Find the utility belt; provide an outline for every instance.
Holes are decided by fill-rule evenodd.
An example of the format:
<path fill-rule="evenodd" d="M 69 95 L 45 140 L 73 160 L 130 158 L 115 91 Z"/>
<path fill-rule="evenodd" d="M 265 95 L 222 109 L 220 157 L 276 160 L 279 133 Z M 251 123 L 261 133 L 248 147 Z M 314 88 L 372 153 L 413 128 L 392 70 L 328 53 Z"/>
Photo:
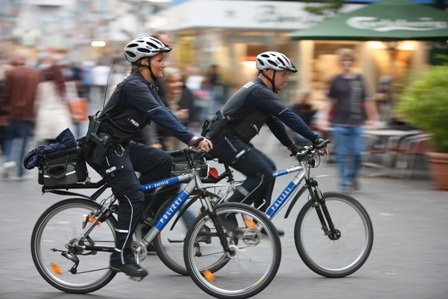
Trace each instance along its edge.
<path fill-rule="evenodd" d="M 214 138 L 215 140 L 220 139 L 226 137 L 231 137 L 236 136 L 241 138 L 241 136 L 233 130 L 230 128 L 225 128 Z"/>
<path fill-rule="evenodd" d="M 234 129 L 231 127 L 226 127 L 228 128 L 224 128 L 222 131 L 211 138 L 208 136 L 204 136 L 206 137 L 213 141 L 223 138 L 228 137 L 237 137 L 242 141 L 246 143 L 248 143 L 251 141 L 240 134 Z"/>
<path fill-rule="evenodd" d="M 208 138 L 213 141 L 220 138 L 227 137 L 238 136 L 244 143 L 249 143 L 251 139 L 259 133 L 259 129 L 256 123 L 260 123 L 260 117 L 265 118 L 266 112 L 256 112 L 251 114 L 248 119 L 243 120 L 241 123 L 235 124 L 229 124 L 233 120 L 231 117 L 223 115 L 223 113 L 219 110 L 216 114 L 211 121 L 207 120 L 204 122 L 201 135 Z"/>

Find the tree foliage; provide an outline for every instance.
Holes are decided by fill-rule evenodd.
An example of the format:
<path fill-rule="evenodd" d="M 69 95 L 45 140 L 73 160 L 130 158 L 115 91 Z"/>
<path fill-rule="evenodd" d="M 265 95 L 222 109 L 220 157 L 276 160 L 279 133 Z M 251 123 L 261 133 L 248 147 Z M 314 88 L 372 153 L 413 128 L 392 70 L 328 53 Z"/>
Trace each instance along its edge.
<path fill-rule="evenodd" d="M 411 124 L 431 134 L 431 140 L 435 151 L 440 152 L 448 152 L 448 65 L 434 66 L 411 81 L 404 89 L 399 103 L 397 109 L 398 114 Z"/>
<path fill-rule="evenodd" d="M 302 1 L 306 3 L 305 11 L 309 12 L 309 13 L 321 16 L 337 15 L 344 4 L 344 0 L 326 0 L 316 1 L 310 0 L 309 0 Z"/>

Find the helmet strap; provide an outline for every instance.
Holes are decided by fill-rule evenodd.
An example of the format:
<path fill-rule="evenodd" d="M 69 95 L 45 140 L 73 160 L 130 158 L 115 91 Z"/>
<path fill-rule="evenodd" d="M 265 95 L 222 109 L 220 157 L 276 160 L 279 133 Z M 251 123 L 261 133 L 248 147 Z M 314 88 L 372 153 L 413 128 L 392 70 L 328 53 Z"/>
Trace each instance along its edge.
<path fill-rule="evenodd" d="M 157 81 L 157 77 L 154 74 L 151 67 L 151 58 L 147 58 L 148 65 L 145 65 L 140 62 L 137 65 L 141 67 L 145 67 L 150 73 L 151 79 L 152 79 L 154 83 L 155 82 Z"/>
<path fill-rule="evenodd" d="M 154 74 L 151 67 L 151 58 L 147 58 L 148 60 L 148 66 L 145 67 L 149 70 L 151 77 L 151 78 L 153 81 L 154 82 L 158 81 L 157 80 L 157 78 Z"/>
<path fill-rule="evenodd" d="M 275 93 L 277 93 L 277 90 L 275 86 L 275 82 L 276 70 L 273 70 L 273 74 L 272 78 L 268 77 L 263 70 L 261 73 L 261 75 L 264 77 L 271 83 L 272 87 L 272 91 Z"/>

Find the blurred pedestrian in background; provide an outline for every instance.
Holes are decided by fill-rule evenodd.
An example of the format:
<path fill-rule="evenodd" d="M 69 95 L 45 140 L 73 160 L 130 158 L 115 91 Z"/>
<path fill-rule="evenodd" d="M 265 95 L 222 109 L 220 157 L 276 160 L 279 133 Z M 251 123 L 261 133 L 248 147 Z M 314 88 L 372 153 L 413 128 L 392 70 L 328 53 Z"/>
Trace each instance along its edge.
<path fill-rule="evenodd" d="M 66 89 L 65 96 L 72 120 L 74 129 L 74 135 L 79 139 L 82 135 L 82 124 L 88 120 L 88 101 L 86 97 L 86 91 L 82 82 L 82 69 L 74 63 L 70 63 L 65 66 L 65 69 L 69 69 L 71 71 L 64 71 L 64 65 L 63 68 L 63 73 L 65 81 L 65 85 Z"/>
<path fill-rule="evenodd" d="M 10 71 L 6 72 L 4 86 L 0 100 L 2 109 L 8 120 L 8 125 L 5 129 L 3 140 L 4 146 L 5 159 L 3 165 L 3 177 L 6 179 L 26 179 L 25 172 L 22 161 L 26 153 L 29 139 L 34 123 L 34 104 L 36 97 L 37 87 L 40 81 L 40 72 L 34 67 L 27 65 L 28 56 L 28 52 L 24 50 L 20 50 L 15 53 L 12 63 L 13 67 Z M 13 172 L 16 167 L 17 169 L 15 175 Z"/>
<path fill-rule="evenodd" d="M 194 66 L 189 66 L 185 68 L 185 85 L 193 92 L 194 96 L 195 124 L 199 126 L 203 123 L 204 120 L 208 118 L 210 112 L 209 109 L 212 105 L 212 100 L 210 92 L 206 89 L 206 85 L 205 83 L 206 79 L 201 73 L 199 68 Z"/>
<path fill-rule="evenodd" d="M 0 106 L 0 150 L 3 157 L 5 154 L 4 146 L 4 142 L 3 141 L 6 128 L 8 124 L 8 118 L 7 116 L 8 114 L 4 108 L 4 107 Z M 0 66 L 0 95 L 1 97 L 4 87 L 6 74 L 12 67 L 12 66 L 9 62 L 9 61 L 4 60 L 6 61 L 1 61 Z M 1 98 L 0 101 L 1 103 Z"/>
<path fill-rule="evenodd" d="M 107 90 L 109 75 L 111 70 L 110 63 L 104 59 L 99 59 L 96 65 L 91 68 L 92 90 L 91 95 L 91 101 L 103 102 L 103 100 L 107 98 L 108 94 L 105 93 L 109 92 L 110 94 L 110 90 Z"/>
<path fill-rule="evenodd" d="M 169 110 L 173 112 L 176 117 L 188 128 L 190 118 L 188 113 L 193 109 L 194 95 L 184 84 L 182 73 L 179 69 L 171 67 L 164 69 L 164 81 L 163 88 L 165 91 L 164 99 L 163 100 L 166 104 Z M 175 150 L 181 148 L 181 142 L 176 138 L 167 133 L 167 132 L 159 127 L 158 130 L 159 139 L 165 150 Z"/>
<path fill-rule="evenodd" d="M 37 95 L 35 103 L 36 119 L 36 123 L 34 133 L 34 139 L 39 144 L 50 144 L 58 134 L 65 129 L 68 128 L 73 132 L 73 125 L 67 101 L 67 96 L 66 81 L 63 75 L 61 67 L 52 59 L 50 57 L 46 64 L 42 66 L 42 82 L 39 83 L 37 90 Z"/>
<path fill-rule="evenodd" d="M 204 87 L 210 94 L 212 101 L 211 105 L 209 107 L 209 115 L 211 115 L 216 111 L 221 108 L 224 103 L 224 87 L 221 81 L 221 78 L 219 72 L 219 66 L 216 64 L 212 64 L 209 68 L 203 83 Z"/>
<path fill-rule="evenodd" d="M 314 108 L 311 102 L 311 94 L 310 90 L 306 89 L 300 91 L 298 96 L 296 102 L 292 104 L 290 108 L 292 112 L 296 113 L 305 123 L 307 125 L 317 134 L 319 135 L 315 129 L 314 119 L 317 112 L 317 109 Z M 312 142 L 300 135 L 290 130 L 289 130 L 292 136 L 293 141 L 299 146 L 308 146 L 312 145 Z"/>
<path fill-rule="evenodd" d="M 374 98 L 369 93 L 366 88 L 362 74 L 353 72 L 353 67 L 355 60 L 354 50 L 347 48 L 341 48 L 336 52 L 342 72 L 333 77 L 330 82 L 328 92 L 328 104 L 322 116 L 324 118 L 321 123 L 326 127 L 331 124 L 333 138 L 335 142 L 336 162 L 340 179 L 340 186 L 341 190 L 355 190 L 360 188 L 358 177 L 361 164 L 362 153 L 364 148 L 363 131 L 363 126 L 367 119 L 369 125 L 375 126 L 378 119 L 378 115 Z"/>

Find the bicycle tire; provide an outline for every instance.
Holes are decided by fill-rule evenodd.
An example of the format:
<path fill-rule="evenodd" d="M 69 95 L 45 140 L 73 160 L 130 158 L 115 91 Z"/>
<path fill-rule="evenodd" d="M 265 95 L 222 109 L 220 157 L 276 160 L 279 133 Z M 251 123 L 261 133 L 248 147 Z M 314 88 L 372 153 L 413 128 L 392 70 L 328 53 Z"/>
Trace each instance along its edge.
<path fill-rule="evenodd" d="M 346 194 L 335 192 L 325 192 L 323 197 L 334 225 L 341 233 L 341 237 L 337 240 L 332 240 L 322 232 L 322 226 L 315 212 L 315 202 L 311 200 L 306 203 L 300 211 L 296 220 L 294 234 L 296 248 L 302 260 L 309 269 L 322 276 L 330 278 L 339 278 L 347 276 L 355 272 L 362 267 L 367 260 L 373 247 L 374 234 L 372 222 L 365 208 L 354 198 Z"/>
<path fill-rule="evenodd" d="M 207 266 L 214 264 L 215 260 L 221 258 L 225 253 L 209 211 L 202 213 L 188 231 L 184 248 L 184 255 L 185 263 L 191 278 L 204 292 L 218 298 L 232 298 L 241 299 L 253 296 L 265 289 L 274 279 L 280 265 L 282 252 L 280 239 L 275 227 L 265 214 L 249 205 L 238 203 L 222 203 L 215 208 L 220 222 L 233 253 L 226 265 L 216 272 L 207 269 Z M 225 215 L 230 215 L 232 221 L 222 220 Z M 238 239 L 238 244 L 233 240 Z M 238 224 L 234 224 L 235 219 Z"/>
<path fill-rule="evenodd" d="M 185 237 L 187 234 L 188 229 L 182 218 L 178 219 L 178 222 L 174 224 L 175 219 L 178 217 L 178 211 L 175 216 L 169 221 L 165 227 L 156 237 L 153 242 L 155 251 L 160 259 L 168 268 L 177 273 L 184 276 L 189 275 L 185 264 L 183 255 L 184 241 Z M 207 267 L 213 271 L 217 271 L 227 263 L 229 259 L 224 254 L 221 259 L 217 260 L 214 264 Z M 171 201 L 166 201 L 161 207 L 157 213 L 155 219 L 158 219 L 171 204 Z M 193 204 L 189 209 L 199 212 L 202 205 Z M 200 195 L 193 195 L 190 200 L 195 200 L 199 203 L 197 199 Z M 218 196 L 209 192 L 208 195 L 212 198 L 218 198 Z"/>
<path fill-rule="evenodd" d="M 86 251 L 75 255 L 79 260 L 76 274 L 69 271 L 75 263 L 62 255 L 63 251 L 67 252 L 66 245 L 75 242 L 82 231 L 82 224 L 89 213 L 101 208 L 101 204 L 82 198 L 72 198 L 57 202 L 44 211 L 35 224 L 31 238 L 31 253 L 35 267 L 43 278 L 51 285 L 57 289 L 69 293 L 83 294 L 92 292 L 102 288 L 110 282 L 117 274 L 109 269 L 110 252 L 90 252 Z M 96 225 L 89 235 L 90 244 L 109 246 L 113 247 L 115 243 L 115 228 L 118 221 L 110 214 L 104 221 Z"/>

